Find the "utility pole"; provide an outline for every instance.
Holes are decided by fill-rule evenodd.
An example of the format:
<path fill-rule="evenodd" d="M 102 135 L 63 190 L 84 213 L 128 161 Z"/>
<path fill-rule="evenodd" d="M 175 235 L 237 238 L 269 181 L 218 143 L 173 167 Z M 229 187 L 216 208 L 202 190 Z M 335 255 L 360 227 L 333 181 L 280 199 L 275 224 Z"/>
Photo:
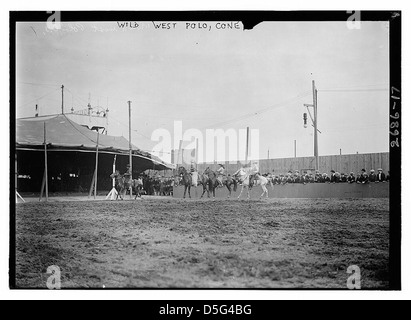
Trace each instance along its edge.
<path fill-rule="evenodd" d="M 64 114 L 64 85 L 61 86 L 62 92 L 62 107 L 61 105 L 62 110 L 62 114 Z"/>
<path fill-rule="evenodd" d="M 313 91 L 313 97 L 314 117 L 314 155 L 316 162 L 316 170 L 319 170 L 319 165 L 318 146 L 318 128 L 317 130 L 318 125 L 317 106 L 317 90 L 315 86 L 315 82 L 313 79 L 312 83 Z"/>
<path fill-rule="evenodd" d="M 195 159 L 196 167 L 196 171 L 198 171 L 198 167 L 199 155 L 199 141 L 200 140 L 196 139 L 196 144 Z"/>
<path fill-rule="evenodd" d="M 129 111 L 129 156 L 130 174 L 130 181 L 132 181 L 132 167 L 133 169 L 132 162 L 132 150 L 131 133 L 131 101 L 128 101 Z M 132 198 L 132 188 L 130 185 L 130 198 Z"/>
<path fill-rule="evenodd" d="M 294 140 L 294 158 L 298 157 L 297 156 L 297 140 Z"/>
<path fill-rule="evenodd" d="M 249 144 L 250 132 L 249 127 L 247 127 L 246 141 L 246 145 L 245 160 L 247 166 L 248 164 L 249 148 Z"/>
<path fill-rule="evenodd" d="M 308 108 L 307 109 L 313 124 L 312 125 L 314 128 L 314 150 L 315 164 L 316 170 L 319 170 L 319 164 L 318 143 L 318 132 L 322 133 L 318 130 L 318 123 L 317 118 L 318 120 L 317 103 L 317 90 L 315 86 L 315 82 L 313 79 L 312 83 L 313 95 L 313 104 L 304 104 L 304 106 Z M 306 114 L 303 115 L 304 121 L 304 127 L 306 127 Z M 312 117 L 312 115 L 309 108 L 313 108 L 314 113 Z"/>

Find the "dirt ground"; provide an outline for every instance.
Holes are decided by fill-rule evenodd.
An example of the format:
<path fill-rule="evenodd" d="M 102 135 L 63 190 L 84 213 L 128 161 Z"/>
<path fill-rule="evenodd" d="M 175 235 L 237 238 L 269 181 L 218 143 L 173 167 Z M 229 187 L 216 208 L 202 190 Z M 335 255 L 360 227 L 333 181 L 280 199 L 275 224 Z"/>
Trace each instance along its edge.
<path fill-rule="evenodd" d="M 131 201 L 112 201 L 25 203 L 16 205 L 16 285 L 20 288 L 46 288 L 48 266 L 55 265 L 61 269 L 61 288 L 286 288 L 336 288 L 347 289 L 347 269 L 351 264 L 361 267 L 362 289 L 376 288 L 385 290 L 388 286 L 389 233 L 389 199 L 289 199 L 257 201 L 213 200 L 189 200 L 147 197 L 143 200 Z"/>

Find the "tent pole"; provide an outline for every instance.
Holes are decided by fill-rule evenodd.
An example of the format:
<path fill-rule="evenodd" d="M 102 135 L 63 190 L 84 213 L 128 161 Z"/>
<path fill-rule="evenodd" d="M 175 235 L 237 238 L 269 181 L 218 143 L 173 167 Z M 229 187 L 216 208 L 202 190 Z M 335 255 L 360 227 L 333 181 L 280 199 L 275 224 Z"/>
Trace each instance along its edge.
<path fill-rule="evenodd" d="M 94 186 L 95 176 L 95 169 L 93 172 L 92 179 L 89 192 L 88 198 L 90 198 L 93 193 Z"/>
<path fill-rule="evenodd" d="M 44 171 L 42 182 L 40 196 L 39 201 L 43 200 L 42 199 L 45 185 L 45 173 Z"/>
<path fill-rule="evenodd" d="M 48 200 L 48 172 L 47 155 L 47 151 L 46 134 L 46 123 L 44 123 L 44 135 L 45 143 L 44 141 L 45 149 L 45 185 L 46 199 L 46 203 Z"/>
<path fill-rule="evenodd" d="M 112 181 L 112 188 L 110 192 L 106 197 L 106 200 L 110 198 L 111 200 L 115 200 L 115 196 L 117 195 L 117 190 L 115 188 L 115 178 L 113 178 Z M 116 169 L 116 155 L 114 155 L 113 168 L 113 174 L 115 173 Z"/>
<path fill-rule="evenodd" d="M 88 197 L 90 198 L 93 193 L 93 189 L 94 191 L 94 199 L 96 199 L 97 178 L 98 160 L 98 152 L 99 136 L 99 132 L 97 135 L 96 158 L 95 167 L 95 169 L 93 175 Z"/>
<path fill-rule="evenodd" d="M 47 203 L 48 199 L 48 173 L 47 156 L 47 152 L 46 133 L 46 124 L 44 121 L 44 151 L 45 163 L 44 174 L 41 188 L 40 197 L 39 201 L 43 200 L 42 199 L 44 189 L 45 189 L 46 201 Z"/>
<path fill-rule="evenodd" d="M 95 176 L 94 195 L 94 199 L 96 199 L 97 194 L 97 190 L 98 172 L 98 161 L 99 143 L 99 132 L 97 132 L 97 140 L 96 155 L 96 159 Z"/>
<path fill-rule="evenodd" d="M 15 155 L 15 189 L 16 199 L 16 203 L 17 203 L 19 197 L 24 203 L 25 201 L 21 195 L 19 194 L 18 189 L 18 169 L 17 156 L 17 152 Z"/>

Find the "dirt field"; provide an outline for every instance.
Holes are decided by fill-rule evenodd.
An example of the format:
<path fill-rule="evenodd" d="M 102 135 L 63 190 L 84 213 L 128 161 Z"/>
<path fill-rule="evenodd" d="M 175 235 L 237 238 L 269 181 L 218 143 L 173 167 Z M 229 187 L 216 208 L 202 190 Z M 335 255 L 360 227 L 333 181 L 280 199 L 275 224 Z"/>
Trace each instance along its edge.
<path fill-rule="evenodd" d="M 138 201 L 111 202 L 107 201 L 81 202 L 25 203 L 16 205 L 16 283 L 19 288 L 46 288 L 47 266 L 56 265 L 61 269 L 61 288 L 116 288 L 120 287 L 149 288 L 347 288 L 347 266 L 358 265 L 361 269 L 362 289 L 375 288 L 383 289 L 388 287 L 389 211 L 388 199 L 361 199 L 331 200 L 289 199 L 260 201 L 212 200 L 184 200 L 168 198 L 159 199 L 148 198 Z"/>

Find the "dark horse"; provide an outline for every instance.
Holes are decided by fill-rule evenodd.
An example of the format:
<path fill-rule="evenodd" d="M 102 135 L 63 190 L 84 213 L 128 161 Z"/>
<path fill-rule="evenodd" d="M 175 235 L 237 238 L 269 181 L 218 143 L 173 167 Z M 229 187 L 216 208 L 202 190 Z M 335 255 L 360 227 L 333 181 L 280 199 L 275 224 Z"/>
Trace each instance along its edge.
<path fill-rule="evenodd" d="M 124 176 L 120 174 L 118 170 L 116 170 L 115 173 L 111 174 L 110 177 L 111 179 L 115 179 L 115 188 L 117 192 L 117 195 L 116 200 L 117 200 L 119 196 L 121 200 L 123 200 L 123 196 L 125 196 L 127 189 L 129 189 L 131 184 L 130 183 L 129 181 L 125 181 L 125 180 Z"/>
<path fill-rule="evenodd" d="M 200 198 L 203 198 L 204 195 L 207 190 L 208 199 L 210 196 L 208 186 L 209 179 L 208 175 L 203 173 L 198 175 L 198 185 L 200 185 L 201 184 L 203 188 L 203 192 Z"/>
<path fill-rule="evenodd" d="M 141 179 L 134 179 L 132 180 L 121 175 L 117 169 L 112 175 L 111 173 L 110 178 L 115 179 L 115 188 L 117 192 L 117 195 L 116 200 L 117 200 L 119 196 L 121 200 L 124 200 L 123 196 L 124 197 L 129 189 L 132 188 L 134 195 L 135 193 L 135 198 L 133 199 L 137 199 L 137 197 L 141 197 L 142 186 L 143 184 Z"/>
<path fill-rule="evenodd" d="M 230 176 L 232 175 L 227 175 L 223 181 L 223 185 L 225 185 L 229 191 L 228 199 L 229 197 L 230 199 L 232 192 L 231 186 L 233 186 L 233 191 L 236 192 L 237 190 L 237 180 L 232 177 Z"/>
<path fill-rule="evenodd" d="M 219 181 L 217 180 L 217 176 L 215 172 L 210 170 L 209 166 L 204 172 L 204 174 L 208 176 L 208 191 L 213 193 L 213 198 L 215 198 L 215 190 L 219 185 Z"/>
<path fill-rule="evenodd" d="M 186 197 L 186 193 L 188 189 L 189 198 L 191 199 L 191 193 L 190 193 L 192 182 L 192 177 L 183 166 L 178 169 L 178 174 L 183 177 L 181 183 L 185 186 L 184 195 L 183 199 L 184 198 Z"/>

